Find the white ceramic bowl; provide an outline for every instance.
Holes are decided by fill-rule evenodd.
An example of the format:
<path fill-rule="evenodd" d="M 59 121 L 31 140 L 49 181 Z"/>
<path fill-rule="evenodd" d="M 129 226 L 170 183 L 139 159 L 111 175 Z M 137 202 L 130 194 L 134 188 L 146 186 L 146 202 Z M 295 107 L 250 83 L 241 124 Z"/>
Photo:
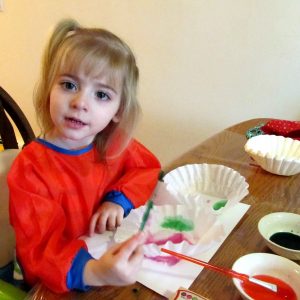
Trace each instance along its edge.
<path fill-rule="evenodd" d="M 294 260 L 300 260 L 300 250 L 296 250 L 287 248 L 279 245 L 271 241 L 270 238 L 273 234 L 280 232 L 287 232 L 295 234 L 300 236 L 300 215 L 292 213 L 284 212 L 278 212 L 272 213 L 267 215 L 260 219 L 258 225 L 258 229 L 261 235 L 270 249 L 277 254 L 288 258 Z"/>
<path fill-rule="evenodd" d="M 262 253 L 253 253 L 240 257 L 233 265 L 232 270 L 252 276 L 259 275 L 267 275 L 278 278 L 286 283 L 293 289 L 297 296 L 297 299 L 300 299 L 300 266 L 294 262 L 283 257 L 274 254 Z M 241 281 L 237 279 L 233 279 L 234 284 L 244 299 L 251 300 L 253 299 L 250 296 L 246 294 L 241 285 Z"/>
<path fill-rule="evenodd" d="M 280 136 L 270 135 L 261 135 L 250 138 L 245 145 L 245 151 L 265 170 L 269 172 L 274 174 L 287 176 L 294 175 L 300 172 L 300 141 Z"/>

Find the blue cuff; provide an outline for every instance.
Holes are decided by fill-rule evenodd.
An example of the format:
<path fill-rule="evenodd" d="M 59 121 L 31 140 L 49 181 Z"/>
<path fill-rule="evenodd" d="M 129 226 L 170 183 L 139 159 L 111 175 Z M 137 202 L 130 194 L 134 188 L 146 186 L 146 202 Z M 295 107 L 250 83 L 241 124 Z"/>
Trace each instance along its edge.
<path fill-rule="evenodd" d="M 130 200 L 121 192 L 117 191 L 112 191 L 108 193 L 107 193 L 105 197 L 104 201 L 108 201 L 119 205 L 123 208 L 124 212 L 124 217 L 126 217 L 134 207 Z"/>
<path fill-rule="evenodd" d="M 85 285 L 83 281 L 83 274 L 84 268 L 86 264 L 89 260 L 94 258 L 83 248 L 81 248 L 77 254 L 74 259 L 71 267 L 67 275 L 67 285 L 68 289 L 75 289 L 83 291 L 87 291 L 90 287 Z"/>

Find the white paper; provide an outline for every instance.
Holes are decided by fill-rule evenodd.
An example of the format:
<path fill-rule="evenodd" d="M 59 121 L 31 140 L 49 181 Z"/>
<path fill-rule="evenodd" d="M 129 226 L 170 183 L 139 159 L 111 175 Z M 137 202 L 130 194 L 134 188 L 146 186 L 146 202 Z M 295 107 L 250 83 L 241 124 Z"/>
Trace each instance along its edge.
<path fill-rule="evenodd" d="M 178 263 L 170 267 L 167 263 L 158 262 L 145 258 L 141 269 L 138 275 L 137 280 L 144 285 L 162 295 L 169 298 L 181 287 L 187 288 L 191 285 L 203 268 L 201 266 L 182 260 Z M 208 250 L 204 251 L 194 252 L 192 257 L 208 262 L 214 255 L 233 229 L 251 206 L 240 202 L 235 205 L 222 211 L 218 216 L 218 221 L 222 226 L 222 233 L 217 241 Z M 113 233 L 109 232 L 102 234 L 96 234 L 91 237 L 81 237 L 87 242 L 88 250 L 93 257 L 98 258 L 114 243 Z M 179 202 L 166 189 L 163 183 L 159 183 L 153 200 L 155 204 L 161 205 L 169 203 Z M 212 236 L 214 231 L 218 231 L 216 223 L 212 228 Z"/>
<path fill-rule="evenodd" d="M 138 281 L 149 288 L 166 297 L 170 297 L 181 287 L 187 288 L 191 285 L 203 268 L 201 266 L 182 260 L 177 264 L 173 266 L 168 266 L 167 264 L 157 263 L 147 259 L 144 259 L 143 266 L 138 275 Z M 248 210 L 250 205 L 239 203 L 236 206 L 225 212 L 221 215 L 219 217 L 220 222 L 224 225 L 225 235 L 221 241 L 207 251 L 199 254 L 195 253 L 192 257 L 208 262 L 213 256 L 233 229 Z"/>

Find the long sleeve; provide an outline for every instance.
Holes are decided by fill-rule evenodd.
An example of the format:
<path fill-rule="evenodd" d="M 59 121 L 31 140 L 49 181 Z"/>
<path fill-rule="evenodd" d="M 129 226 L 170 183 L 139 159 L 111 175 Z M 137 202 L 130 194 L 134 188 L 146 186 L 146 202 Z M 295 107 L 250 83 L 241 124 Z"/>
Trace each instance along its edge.
<path fill-rule="evenodd" d="M 138 207 L 145 204 L 145 203 L 151 196 L 158 181 L 159 174 L 161 170 L 161 166 L 159 162 L 155 156 L 147 149 L 141 144 L 135 140 L 129 145 L 129 146 L 126 152 L 126 156 L 124 158 L 124 164 L 123 175 L 117 180 L 108 186 L 107 192 L 116 191 L 122 192 L 132 203 L 134 207 Z"/>

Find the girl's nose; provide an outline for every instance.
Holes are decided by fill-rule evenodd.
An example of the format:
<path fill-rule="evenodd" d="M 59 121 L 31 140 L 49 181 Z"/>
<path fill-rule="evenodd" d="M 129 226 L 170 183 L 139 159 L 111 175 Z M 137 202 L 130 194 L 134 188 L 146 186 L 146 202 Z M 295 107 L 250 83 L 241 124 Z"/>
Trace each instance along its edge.
<path fill-rule="evenodd" d="M 87 98 L 87 96 L 82 93 L 79 93 L 75 95 L 70 103 L 72 108 L 74 109 L 87 111 L 88 107 Z"/>

